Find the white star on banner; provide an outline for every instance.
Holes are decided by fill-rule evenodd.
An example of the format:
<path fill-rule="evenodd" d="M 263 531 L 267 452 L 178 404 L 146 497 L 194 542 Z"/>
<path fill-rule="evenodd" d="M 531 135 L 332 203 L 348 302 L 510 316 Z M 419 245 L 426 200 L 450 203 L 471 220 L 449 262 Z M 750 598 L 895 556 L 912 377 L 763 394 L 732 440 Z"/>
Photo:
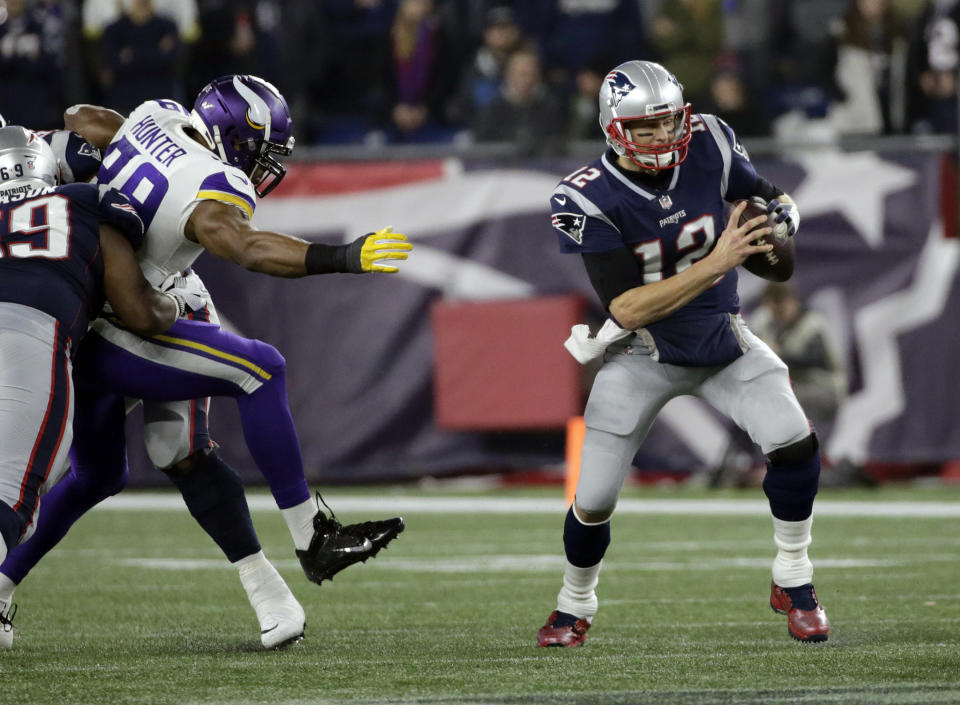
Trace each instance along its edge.
<path fill-rule="evenodd" d="M 872 152 L 845 153 L 832 150 L 823 150 L 801 155 L 794 155 L 794 159 L 805 169 L 805 179 L 790 195 L 798 204 L 802 217 L 809 217 L 839 210 L 871 248 L 880 247 L 884 238 L 884 202 L 887 195 L 913 185 L 917 179 L 916 172 L 882 159 Z"/>

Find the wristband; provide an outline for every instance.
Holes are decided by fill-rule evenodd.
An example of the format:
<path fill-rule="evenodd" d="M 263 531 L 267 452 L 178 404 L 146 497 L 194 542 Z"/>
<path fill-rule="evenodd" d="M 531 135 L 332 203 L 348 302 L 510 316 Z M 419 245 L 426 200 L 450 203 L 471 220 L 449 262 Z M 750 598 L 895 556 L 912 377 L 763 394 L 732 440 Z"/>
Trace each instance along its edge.
<path fill-rule="evenodd" d="M 167 292 L 162 292 L 162 295 L 167 297 L 171 299 L 174 303 L 177 309 L 177 319 L 181 318 L 184 314 L 186 309 L 186 305 L 184 299 L 174 294 Z"/>
<path fill-rule="evenodd" d="M 307 249 L 304 263 L 307 274 L 348 273 L 350 270 L 347 264 L 347 252 L 349 245 L 329 245 L 318 243 L 311 243 Z"/>

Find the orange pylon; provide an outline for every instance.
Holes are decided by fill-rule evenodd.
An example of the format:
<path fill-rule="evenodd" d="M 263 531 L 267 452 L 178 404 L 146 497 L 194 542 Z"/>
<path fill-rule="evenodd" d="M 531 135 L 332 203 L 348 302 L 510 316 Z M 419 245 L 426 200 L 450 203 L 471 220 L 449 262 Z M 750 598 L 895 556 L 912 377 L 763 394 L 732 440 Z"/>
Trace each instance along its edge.
<path fill-rule="evenodd" d="M 568 418 L 566 429 L 566 455 L 565 478 L 565 499 L 568 507 L 573 504 L 580 472 L 581 460 L 581 455 L 585 432 L 585 422 L 582 416 Z"/>

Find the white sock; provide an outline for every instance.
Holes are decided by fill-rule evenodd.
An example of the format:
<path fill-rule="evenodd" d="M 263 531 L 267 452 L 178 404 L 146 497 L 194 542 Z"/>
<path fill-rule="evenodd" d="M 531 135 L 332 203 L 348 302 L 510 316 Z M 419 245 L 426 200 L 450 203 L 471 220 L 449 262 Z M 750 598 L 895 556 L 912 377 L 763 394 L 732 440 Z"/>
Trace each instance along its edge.
<path fill-rule="evenodd" d="M 296 549 L 305 551 L 309 546 L 314 533 L 313 520 L 318 510 L 313 500 L 309 499 L 297 505 L 281 510 L 281 514 L 286 522 Z"/>
<path fill-rule="evenodd" d="M 267 560 L 264 553 L 261 551 L 231 563 L 237 568 L 241 582 L 251 602 L 255 607 L 258 601 L 269 594 L 278 581 L 285 586 L 282 578 L 271 563 Z"/>
<path fill-rule="evenodd" d="M 2 573 L 0 573 L 0 600 L 5 601 L 9 603 L 12 599 L 14 592 L 17 587 L 17 583 L 14 583 L 9 577 Z M 5 553 L 6 546 L 1 538 L 0 541 L 0 549 Z M 2 562 L 3 558 L 0 558 L 0 562 Z"/>
<path fill-rule="evenodd" d="M 602 565 L 602 561 L 596 565 L 584 568 L 578 567 L 567 561 L 564 573 L 563 584 L 558 596 L 557 610 L 582 618 L 591 620 L 598 610 L 598 601 L 595 590 L 598 584 L 598 576 Z"/>
<path fill-rule="evenodd" d="M 812 541 L 811 531 L 813 519 L 812 515 L 805 520 L 790 522 L 773 517 L 774 533 L 774 541 L 778 549 L 778 553 L 773 563 L 772 573 L 773 581 L 779 586 L 785 588 L 796 587 L 813 582 L 813 566 L 807 555 L 807 549 Z"/>

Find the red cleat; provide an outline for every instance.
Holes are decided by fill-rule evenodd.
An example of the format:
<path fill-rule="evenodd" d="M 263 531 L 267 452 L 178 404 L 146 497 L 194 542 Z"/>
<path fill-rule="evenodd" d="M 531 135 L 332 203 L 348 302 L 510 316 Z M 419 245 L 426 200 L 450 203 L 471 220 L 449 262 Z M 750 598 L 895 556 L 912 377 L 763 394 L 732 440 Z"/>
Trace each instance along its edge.
<path fill-rule="evenodd" d="M 771 589 L 770 606 L 775 612 L 788 615 L 788 632 L 795 639 L 802 642 L 822 642 L 827 640 L 830 630 L 830 624 L 824 609 L 819 603 L 812 584 L 801 587 L 809 588 L 809 592 L 815 605 L 815 609 L 802 609 L 795 607 L 787 590 L 771 582 Z"/>
<path fill-rule="evenodd" d="M 537 646 L 542 647 L 577 647 L 584 643 L 587 631 L 592 624 L 587 618 L 580 618 L 554 610 L 550 615 L 545 625 L 537 633 Z"/>

